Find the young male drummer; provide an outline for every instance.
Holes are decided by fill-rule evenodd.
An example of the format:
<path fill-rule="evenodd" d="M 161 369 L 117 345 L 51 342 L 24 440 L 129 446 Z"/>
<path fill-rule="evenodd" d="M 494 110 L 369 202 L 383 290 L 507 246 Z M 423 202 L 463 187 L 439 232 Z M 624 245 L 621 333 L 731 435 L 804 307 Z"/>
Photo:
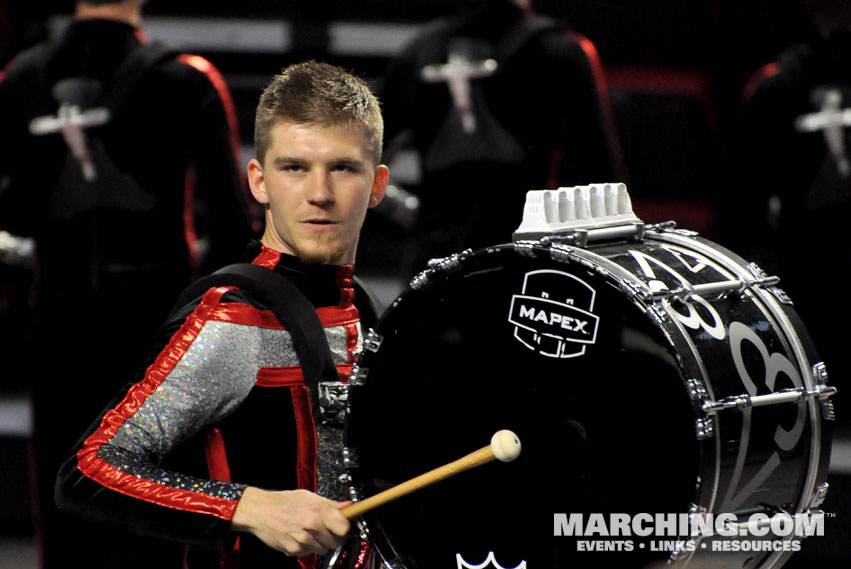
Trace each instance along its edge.
<path fill-rule="evenodd" d="M 317 495 L 317 437 L 305 382 L 290 334 L 264 305 L 246 289 L 214 287 L 185 307 L 167 323 L 146 367 L 83 437 L 73 457 L 66 462 L 57 481 L 57 504 L 63 509 L 197 547 L 187 548 L 188 568 L 226 566 L 238 556 L 239 567 L 313 568 L 316 556 L 338 545 L 351 526 L 339 510 L 347 504 Z M 379 164 L 383 127 L 378 101 L 363 82 L 340 69 L 326 64 L 310 62 L 287 67 L 264 91 L 257 110 L 255 132 L 257 157 L 247 167 L 253 197 L 265 207 L 266 228 L 261 240 L 250 245 L 249 258 L 254 264 L 285 275 L 313 304 L 325 330 L 341 380 L 346 380 L 362 337 L 352 284 L 353 263 L 366 211 L 383 200 L 389 169 Z M 164 559 L 159 567 L 179 567 L 179 558 L 171 565 Z"/>

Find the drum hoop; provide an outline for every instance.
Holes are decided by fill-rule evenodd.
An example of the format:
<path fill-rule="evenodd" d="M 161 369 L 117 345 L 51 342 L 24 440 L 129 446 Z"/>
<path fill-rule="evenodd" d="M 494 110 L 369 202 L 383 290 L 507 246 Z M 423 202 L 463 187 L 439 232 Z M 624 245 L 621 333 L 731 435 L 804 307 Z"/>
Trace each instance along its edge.
<path fill-rule="evenodd" d="M 776 298 L 761 287 L 752 287 L 751 290 L 769 313 L 778 323 L 783 330 L 787 340 L 794 353 L 803 384 L 808 391 L 814 388 L 812 369 L 805 369 L 804 364 L 812 364 L 791 321 L 786 313 L 780 306 Z M 808 510 L 812 495 L 819 481 L 819 465 L 822 453 L 822 430 L 820 422 L 821 413 L 817 398 L 809 398 L 808 403 L 810 424 L 812 432 L 807 472 L 795 513 L 800 514 Z M 660 241 L 682 246 L 686 244 L 691 248 L 717 262 L 743 279 L 753 279 L 754 275 L 747 270 L 743 259 L 740 263 L 720 250 L 711 246 L 701 238 L 695 237 L 688 239 L 671 232 L 649 234 L 646 238 L 653 238 Z M 779 560 L 783 552 L 776 552 L 767 559 L 771 564 L 764 568 L 769 569 Z"/>

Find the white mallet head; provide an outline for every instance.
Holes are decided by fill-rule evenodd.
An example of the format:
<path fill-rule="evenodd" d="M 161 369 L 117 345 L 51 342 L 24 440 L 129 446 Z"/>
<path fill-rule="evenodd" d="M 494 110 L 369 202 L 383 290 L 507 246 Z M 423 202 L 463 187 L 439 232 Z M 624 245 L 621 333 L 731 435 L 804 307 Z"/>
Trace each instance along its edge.
<path fill-rule="evenodd" d="M 491 448 L 496 459 L 503 462 L 510 462 L 514 460 L 520 455 L 521 449 L 521 444 L 519 439 L 516 434 L 509 430 L 500 430 L 493 435 L 490 444 Z"/>

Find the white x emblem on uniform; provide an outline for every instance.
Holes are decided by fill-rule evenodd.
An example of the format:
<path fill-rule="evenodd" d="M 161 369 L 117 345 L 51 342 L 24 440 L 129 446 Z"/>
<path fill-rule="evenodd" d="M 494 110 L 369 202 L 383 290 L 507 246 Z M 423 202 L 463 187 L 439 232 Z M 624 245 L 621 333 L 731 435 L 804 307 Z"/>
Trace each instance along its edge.
<path fill-rule="evenodd" d="M 490 76 L 497 70 L 498 64 L 494 59 L 488 59 L 477 61 L 471 60 L 461 50 L 450 51 L 448 58 L 448 63 L 426 65 L 421 72 L 422 79 L 428 83 L 446 82 L 452 96 L 455 107 L 461 114 L 463 131 L 470 134 L 476 131 L 476 120 L 473 110 L 470 80 Z"/>
<path fill-rule="evenodd" d="M 845 146 L 845 128 L 851 125 L 851 109 L 841 107 L 842 95 L 838 89 L 833 88 L 823 91 L 820 111 L 798 117 L 795 121 L 795 129 L 800 132 L 814 132 L 820 130 L 824 132 L 825 141 L 836 162 L 838 171 L 845 177 L 851 176 L 851 168 Z"/>

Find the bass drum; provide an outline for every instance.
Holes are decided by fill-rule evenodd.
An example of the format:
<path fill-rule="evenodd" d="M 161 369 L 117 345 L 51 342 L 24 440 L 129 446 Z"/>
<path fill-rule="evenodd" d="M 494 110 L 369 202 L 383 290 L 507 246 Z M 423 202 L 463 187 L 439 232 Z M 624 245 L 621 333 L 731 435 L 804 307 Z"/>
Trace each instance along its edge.
<path fill-rule="evenodd" d="M 519 568 L 524 569 L 606 566 L 641 567 L 667 562 L 695 567 L 779 567 L 800 544 L 792 531 L 734 538 L 716 530 L 746 523 L 756 512 L 763 521 L 781 515 L 813 524 L 824 495 L 829 449 L 828 424 L 834 418 L 825 373 L 787 297 L 758 268 L 694 234 L 663 225 L 645 228 L 639 223 L 602 241 L 549 238 L 501 245 L 434 261 L 391 306 L 369 338 L 352 378 L 345 436 L 345 461 L 354 499 L 367 497 L 485 446 L 497 429 L 512 429 L 522 441 L 522 455 L 512 463 L 491 462 L 366 513 L 361 524 L 384 566 L 402 569 Z M 701 513 L 710 524 L 693 533 L 691 523 Z"/>

